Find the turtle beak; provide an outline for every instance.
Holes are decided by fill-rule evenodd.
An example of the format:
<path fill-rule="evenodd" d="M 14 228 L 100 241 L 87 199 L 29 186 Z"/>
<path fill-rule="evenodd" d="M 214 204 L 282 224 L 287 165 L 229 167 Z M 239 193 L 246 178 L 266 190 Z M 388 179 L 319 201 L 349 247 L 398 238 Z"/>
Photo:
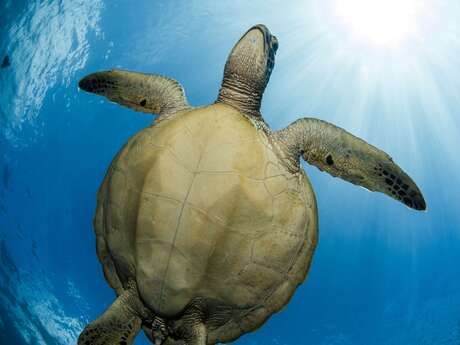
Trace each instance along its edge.
<path fill-rule="evenodd" d="M 268 48 L 272 48 L 273 41 L 274 42 L 276 42 L 276 47 L 274 47 L 275 53 L 278 47 L 277 44 L 277 40 L 275 36 L 271 34 L 269 30 L 266 26 L 262 24 L 259 24 L 252 27 L 244 34 L 242 38 L 243 38 L 249 33 L 253 30 L 259 30 L 262 34 L 264 38 L 265 43 Z"/>
<path fill-rule="evenodd" d="M 277 36 L 272 35 L 268 28 L 264 25 L 263 24 L 259 24 L 252 27 L 245 33 L 241 39 L 242 39 L 248 34 L 252 32 L 254 31 L 252 30 L 257 30 L 261 32 L 263 36 L 264 49 L 269 58 L 273 60 L 273 64 L 274 62 L 274 55 L 275 55 L 278 48 L 278 41 L 276 37 Z"/>
<path fill-rule="evenodd" d="M 267 61 L 267 80 L 270 76 L 274 66 L 275 59 L 275 55 L 279 45 L 276 36 L 272 35 L 269 30 L 266 26 L 262 24 L 258 24 L 249 29 L 247 33 L 251 32 L 253 30 L 258 30 L 262 32 L 264 44 L 264 48 L 265 54 Z"/>
<path fill-rule="evenodd" d="M 247 34 L 253 30 L 258 30 L 263 33 L 262 34 L 264 38 L 266 44 L 268 45 L 270 44 L 271 36 L 272 36 L 269 30 L 266 26 L 262 24 L 258 24 L 250 28 L 243 37 Z"/>

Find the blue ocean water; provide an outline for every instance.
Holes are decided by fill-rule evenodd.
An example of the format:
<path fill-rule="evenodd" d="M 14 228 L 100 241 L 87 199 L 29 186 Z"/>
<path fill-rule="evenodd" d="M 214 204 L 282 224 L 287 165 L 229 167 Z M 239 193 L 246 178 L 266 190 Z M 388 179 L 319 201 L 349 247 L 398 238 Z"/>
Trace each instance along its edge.
<path fill-rule="evenodd" d="M 396 47 L 376 47 L 352 36 L 334 13 L 335 1 L 204 1 L 0 0 L 0 61 L 8 55 L 10 65 L 0 69 L 0 344 L 73 344 L 86 323 L 102 313 L 115 296 L 104 279 L 96 254 L 92 223 L 98 187 L 113 156 L 132 134 L 150 124 L 154 117 L 135 112 L 78 90 L 78 80 L 90 72 L 114 68 L 163 74 L 181 81 L 192 105 L 211 104 L 216 98 L 226 57 L 235 42 L 252 24 L 265 23 L 281 42 L 271 79 L 264 96 L 262 112 L 269 125 L 278 130 L 300 117 L 313 116 L 337 124 L 388 152 L 421 187 L 428 205 L 427 212 L 416 212 L 381 194 L 371 193 L 305 165 L 317 195 L 320 225 L 320 239 L 309 276 L 283 311 L 273 316 L 260 330 L 242 337 L 235 344 L 388 345 L 407 344 L 460 345 L 460 185 L 459 172 L 460 91 L 460 5 L 456 0 L 419 1 L 420 21 L 417 33 Z M 149 344 L 144 335 L 139 335 L 135 344 Z"/>

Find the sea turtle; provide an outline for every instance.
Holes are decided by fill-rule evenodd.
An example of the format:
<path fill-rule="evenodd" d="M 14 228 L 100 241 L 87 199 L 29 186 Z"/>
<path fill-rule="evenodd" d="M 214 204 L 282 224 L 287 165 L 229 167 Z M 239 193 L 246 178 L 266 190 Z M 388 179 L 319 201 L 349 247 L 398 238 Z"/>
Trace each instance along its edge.
<path fill-rule="evenodd" d="M 119 296 L 102 316 L 86 326 L 79 338 L 79 345 L 130 344 L 141 328 L 153 343 L 202 345 L 229 342 L 259 327 L 273 314 L 286 305 L 297 287 L 304 281 L 317 243 L 318 229 L 316 200 L 310 182 L 300 164 L 300 158 L 322 170 L 373 191 L 382 192 L 417 210 L 425 209 L 424 197 L 412 179 L 397 166 L 389 155 L 338 127 L 318 119 L 303 118 L 278 131 L 271 130 L 260 114 L 261 99 L 272 70 L 278 42 L 265 26 L 259 24 L 249 29 L 236 44 L 228 57 L 218 98 L 213 105 L 191 108 L 178 81 L 161 76 L 114 70 L 90 74 L 79 82 L 80 89 L 98 94 L 137 111 L 159 115 L 155 123 L 133 136 L 115 157 L 99 190 L 94 224 L 97 241 L 97 251 L 106 279 Z"/>

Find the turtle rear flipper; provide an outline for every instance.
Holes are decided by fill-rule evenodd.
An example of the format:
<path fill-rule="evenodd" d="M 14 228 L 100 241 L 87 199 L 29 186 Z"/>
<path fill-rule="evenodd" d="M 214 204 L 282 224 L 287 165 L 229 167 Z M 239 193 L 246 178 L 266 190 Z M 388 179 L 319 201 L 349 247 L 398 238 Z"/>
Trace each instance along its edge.
<path fill-rule="evenodd" d="M 109 70 L 90 74 L 80 80 L 79 87 L 85 91 L 90 92 L 107 97 L 110 100 L 140 112 L 157 114 L 163 117 L 176 112 L 190 108 L 186 98 L 184 90 L 180 83 L 173 79 L 157 75 L 132 72 L 121 70 Z"/>
<path fill-rule="evenodd" d="M 107 310 L 98 318 L 86 326 L 78 339 L 78 345 L 128 345 L 132 344 L 141 327 L 142 321 L 140 316 L 136 310 L 137 305 L 140 303 L 136 288 L 137 287 L 133 286 L 123 292 Z"/>

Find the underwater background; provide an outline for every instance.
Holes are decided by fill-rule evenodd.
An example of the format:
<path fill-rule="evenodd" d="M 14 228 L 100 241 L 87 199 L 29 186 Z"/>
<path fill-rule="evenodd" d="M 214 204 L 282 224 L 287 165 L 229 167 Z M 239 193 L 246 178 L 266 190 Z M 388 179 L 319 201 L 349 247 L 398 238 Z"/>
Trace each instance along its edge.
<path fill-rule="evenodd" d="M 77 81 L 87 73 L 113 68 L 163 74 L 181 81 L 192 106 L 211 104 L 217 96 L 226 57 L 236 41 L 252 25 L 263 22 L 280 41 L 275 67 L 263 99 L 262 114 L 273 129 L 280 129 L 300 117 L 312 116 L 334 123 L 388 152 L 422 189 L 428 206 L 427 212 L 416 212 L 382 194 L 370 193 L 304 164 L 317 196 L 321 237 L 308 278 L 285 308 L 256 332 L 242 336 L 235 344 L 375 345 L 424 344 L 460 345 L 460 152 L 460 4 L 457 0 L 417 1 L 418 29 L 396 44 L 377 45 L 352 32 L 343 17 L 336 13 L 337 1 L 235 1 L 21 0 L 0 0 L 0 135 L 0 344 L 73 344 L 86 323 L 100 315 L 115 297 L 104 278 L 96 254 L 92 225 L 97 189 L 113 156 L 131 135 L 150 124 L 155 117 L 135 112 L 78 90 Z M 135 344 L 149 344 L 143 334 L 138 335 Z M 387 23 L 389 31 L 393 25 L 391 15 Z"/>

